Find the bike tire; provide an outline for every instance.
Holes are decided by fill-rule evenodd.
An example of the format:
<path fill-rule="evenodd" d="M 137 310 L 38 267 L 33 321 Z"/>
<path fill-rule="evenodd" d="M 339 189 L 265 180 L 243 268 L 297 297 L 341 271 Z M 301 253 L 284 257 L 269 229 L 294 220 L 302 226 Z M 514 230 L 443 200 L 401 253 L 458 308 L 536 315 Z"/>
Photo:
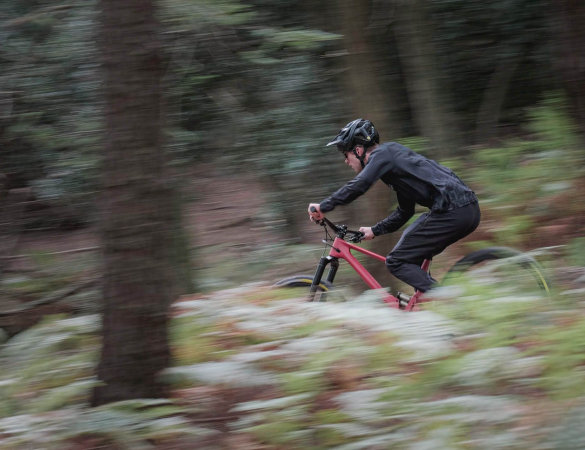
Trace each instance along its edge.
<path fill-rule="evenodd" d="M 280 280 L 274 284 L 274 287 L 281 288 L 307 288 L 308 296 L 309 296 L 308 301 L 314 301 L 317 293 L 319 294 L 319 301 L 324 301 L 324 294 L 332 289 L 332 285 L 329 281 L 322 280 L 317 287 L 317 292 L 315 293 L 310 293 L 308 289 L 312 286 L 313 276 L 311 275 L 294 275 Z"/>
<path fill-rule="evenodd" d="M 541 292 L 545 293 L 550 296 L 550 283 L 545 274 L 540 264 L 531 256 L 525 253 L 515 249 L 507 247 L 489 247 L 471 253 L 457 261 L 445 275 L 443 279 L 443 283 L 451 277 L 455 275 L 470 270 L 471 268 L 487 261 L 502 260 L 509 259 L 511 264 L 517 265 L 531 274 L 534 278 Z"/>

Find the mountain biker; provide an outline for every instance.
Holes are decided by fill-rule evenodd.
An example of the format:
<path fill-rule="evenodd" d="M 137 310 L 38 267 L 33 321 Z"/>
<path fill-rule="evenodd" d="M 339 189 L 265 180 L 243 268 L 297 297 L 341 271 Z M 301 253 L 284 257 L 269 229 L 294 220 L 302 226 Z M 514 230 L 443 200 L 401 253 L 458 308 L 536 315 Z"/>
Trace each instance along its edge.
<path fill-rule="evenodd" d="M 335 146 L 344 155 L 345 161 L 358 175 L 321 202 L 309 204 L 308 213 L 312 221 L 320 220 L 337 206 L 348 204 L 363 194 L 379 179 L 396 191 L 398 206 L 391 214 L 374 225 L 360 227 L 367 241 L 377 236 L 398 230 L 415 214 L 415 203 L 430 209 L 421 215 L 403 233 L 399 241 L 386 258 L 386 265 L 391 274 L 423 293 L 436 286 L 436 280 L 420 267 L 424 259 L 429 259 L 440 253 L 448 246 L 468 235 L 477 228 L 480 221 L 480 211 L 476 194 L 458 178 L 453 171 L 395 142 L 379 143 L 379 135 L 371 121 L 359 118 L 347 124 L 327 146 Z"/>

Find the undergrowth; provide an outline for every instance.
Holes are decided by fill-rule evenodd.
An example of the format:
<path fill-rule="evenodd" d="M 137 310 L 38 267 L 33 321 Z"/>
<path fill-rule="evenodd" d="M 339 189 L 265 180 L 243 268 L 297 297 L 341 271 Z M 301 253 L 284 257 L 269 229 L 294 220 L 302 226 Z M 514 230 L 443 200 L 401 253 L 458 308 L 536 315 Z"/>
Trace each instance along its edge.
<path fill-rule="evenodd" d="M 0 346 L 0 448 L 190 448 L 214 448 L 227 442 L 266 448 L 374 448 L 378 447 L 459 448 L 558 448 L 574 425 L 570 418 L 585 409 L 585 316 L 582 310 L 582 291 L 556 288 L 552 297 L 524 296 L 495 283 L 488 273 L 484 280 L 460 277 L 420 313 L 407 315 L 371 301 L 306 305 L 289 291 L 277 291 L 251 284 L 232 292 L 218 292 L 176 306 L 182 311 L 174 315 L 170 327 L 173 367 L 190 377 L 165 377 L 173 394 L 171 399 L 145 399 L 90 408 L 87 403 L 96 381 L 94 374 L 100 345 L 98 316 L 51 316 Z M 573 214 L 582 214 L 585 208 L 573 193 L 580 183 L 583 152 L 556 100 L 552 97 L 532 112 L 531 139 L 507 141 L 497 148 L 475 149 L 461 171 L 478 189 L 485 215 L 497 221 L 482 244 L 536 246 L 537 228 L 565 207 Z M 265 261 L 257 261 L 233 279 L 239 265 L 232 263 L 202 270 L 220 286 L 235 280 L 237 285 L 279 270 Z M 44 280 L 13 279 L 3 288 L 33 296 L 62 285 L 68 276 L 52 276 Z M 570 264 L 583 266 L 583 238 L 576 236 L 562 252 Z M 439 333 L 425 343 L 416 339 L 430 328 Z M 308 247 L 299 247 L 294 260 L 306 260 Z M 282 248 L 274 247 L 261 255 L 277 256 Z"/>

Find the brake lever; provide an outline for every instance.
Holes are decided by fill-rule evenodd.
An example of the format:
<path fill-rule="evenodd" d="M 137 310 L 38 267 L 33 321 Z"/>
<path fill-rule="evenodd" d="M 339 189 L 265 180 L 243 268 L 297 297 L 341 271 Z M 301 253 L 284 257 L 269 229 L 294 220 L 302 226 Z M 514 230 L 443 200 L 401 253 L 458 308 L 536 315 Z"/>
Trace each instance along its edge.
<path fill-rule="evenodd" d="M 357 232 L 353 233 L 353 238 L 350 238 L 350 242 L 355 243 L 359 243 L 364 239 L 365 235 L 364 233 L 360 232 Z"/>

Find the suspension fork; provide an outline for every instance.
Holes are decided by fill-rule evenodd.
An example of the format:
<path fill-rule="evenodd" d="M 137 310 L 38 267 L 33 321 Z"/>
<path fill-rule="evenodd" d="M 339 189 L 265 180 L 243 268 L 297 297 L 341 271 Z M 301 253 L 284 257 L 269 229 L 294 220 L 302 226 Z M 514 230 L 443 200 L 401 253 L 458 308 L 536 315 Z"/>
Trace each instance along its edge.
<path fill-rule="evenodd" d="M 328 265 L 330 265 L 329 271 L 326 279 L 329 283 L 333 283 L 336 274 L 339 267 L 339 262 L 337 257 L 325 256 L 320 258 L 310 289 L 310 293 L 314 293 L 317 291 L 318 287 L 322 280 L 325 271 Z"/>

